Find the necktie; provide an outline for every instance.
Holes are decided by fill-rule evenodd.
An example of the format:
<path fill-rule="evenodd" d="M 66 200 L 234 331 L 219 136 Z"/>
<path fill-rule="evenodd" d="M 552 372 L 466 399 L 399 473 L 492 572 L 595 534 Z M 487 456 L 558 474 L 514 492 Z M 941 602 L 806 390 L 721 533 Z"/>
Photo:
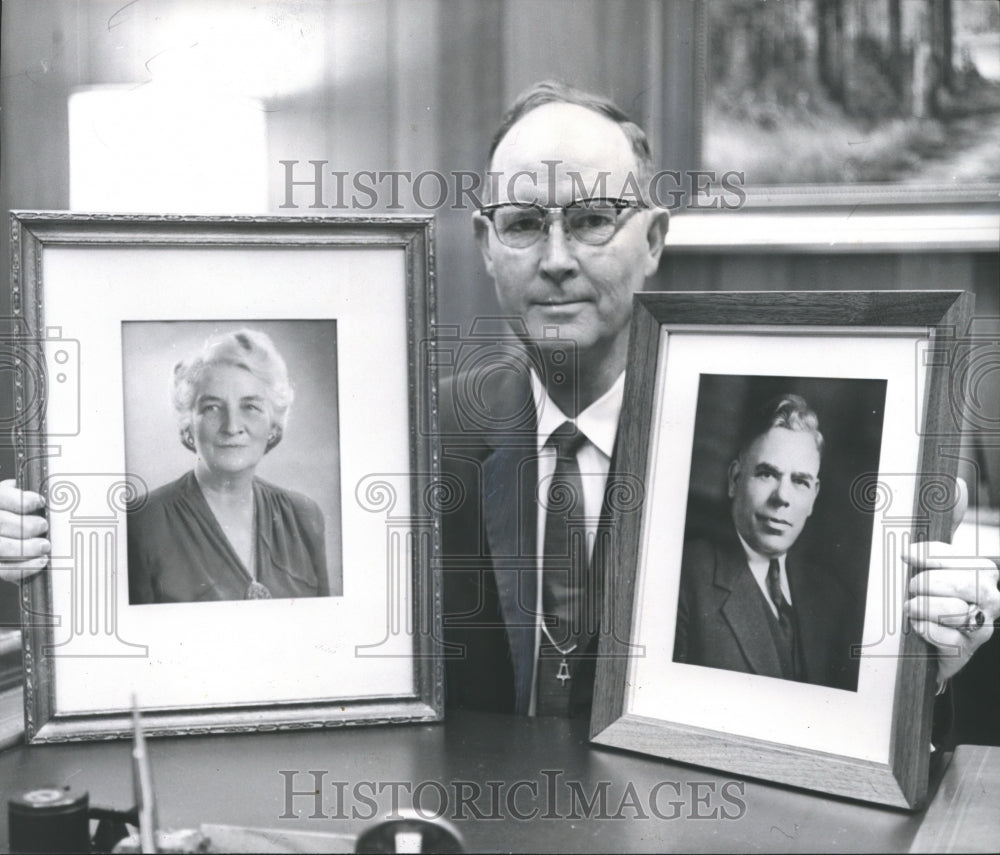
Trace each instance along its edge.
<path fill-rule="evenodd" d="M 568 715 L 570 711 L 570 682 L 572 678 L 572 655 L 584 640 L 585 592 L 584 580 L 588 562 L 582 480 L 576 454 L 586 439 L 569 420 L 555 430 L 547 442 L 556 452 L 555 472 L 548 488 L 543 553 L 542 593 L 543 631 L 539 654 L 536 711 L 538 715 Z"/>
<path fill-rule="evenodd" d="M 783 595 L 780 582 L 780 565 L 778 559 L 772 558 L 769 564 L 767 576 L 767 586 L 769 595 L 777 610 L 778 616 L 778 651 L 783 673 L 786 679 L 795 679 L 794 630 L 792 619 L 791 607 Z"/>

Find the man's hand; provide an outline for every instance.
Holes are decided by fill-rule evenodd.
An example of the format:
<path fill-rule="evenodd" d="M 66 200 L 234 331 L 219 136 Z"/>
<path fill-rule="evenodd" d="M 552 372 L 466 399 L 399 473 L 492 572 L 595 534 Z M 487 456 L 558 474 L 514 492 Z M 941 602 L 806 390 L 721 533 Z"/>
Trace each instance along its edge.
<path fill-rule="evenodd" d="M 34 575 L 47 566 L 51 543 L 44 536 L 47 531 L 47 520 L 33 514 L 44 507 L 44 499 L 36 493 L 19 490 L 12 479 L 0 482 L 0 580 L 17 582 Z"/>
<path fill-rule="evenodd" d="M 995 620 L 1000 616 L 1000 591 L 997 586 L 1000 573 L 996 564 L 989 559 L 957 555 L 951 544 L 931 542 L 911 545 L 903 559 L 915 570 L 909 585 L 910 598 L 904 606 L 914 630 L 938 649 L 938 679 L 943 682 L 960 671 L 980 646 L 989 640 L 993 633 Z M 953 532 L 964 517 L 968 504 L 968 490 L 963 480 L 959 479 L 959 499 L 953 512 Z"/>

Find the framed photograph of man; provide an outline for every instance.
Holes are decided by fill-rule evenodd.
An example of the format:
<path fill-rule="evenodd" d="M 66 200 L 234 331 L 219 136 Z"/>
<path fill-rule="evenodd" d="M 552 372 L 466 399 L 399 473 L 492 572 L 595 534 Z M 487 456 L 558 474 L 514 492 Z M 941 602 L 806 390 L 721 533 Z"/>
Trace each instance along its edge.
<path fill-rule="evenodd" d="M 874 498 L 864 488 L 879 468 L 886 380 L 704 374 L 699 378 L 681 567 L 681 578 L 673 661 L 856 691 L 870 561 Z"/>
<path fill-rule="evenodd" d="M 622 484 L 643 484 L 643 500 L 617 506 L 609 556 L 591 735 L 596 742 L 867 801 L 912 808 L 924 803 L 928 784 L 933 659 L 902 613 L 909 575 L 903 556 L 915 541 L 950 539 L 951 510 L 957 500 L 956 472 L 963 397 L 952 388 L 971 311 L 971 296 L 962 292 L 648 293 L 637 295 L 616 474 Z"/>
<path fill-rule="evenodd" d="M 430 217 L 185 217 L 21 212 L 13 214 L 13 302 L 16 324 L 15 439 L 20 485 L 44 494 L 52 549 L 50 570 L 23 586 L 26 734 L 34 742 L 128 736 L 134 696 L 150 735 L 240 731 L 440 719 L 443 707 L 443 677 L 438 650 L 440 563 L 435 540 L 435 371 L 423 356 L 433 321 L 432 225 Z"/>

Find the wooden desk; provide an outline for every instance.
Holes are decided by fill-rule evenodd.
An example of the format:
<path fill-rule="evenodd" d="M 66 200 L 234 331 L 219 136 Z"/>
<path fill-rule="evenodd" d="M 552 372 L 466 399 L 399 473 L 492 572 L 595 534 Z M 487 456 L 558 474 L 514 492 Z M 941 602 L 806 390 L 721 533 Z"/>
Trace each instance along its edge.
<path fill-rule="evenodd" d="M 1000 747 L 963 745 L 956 748 L 952 762 L 945 772 L 934 798 L 925 812 L 919 831 L 909 850 L 914 853 L 931 852 L 947 853 L 962 852 L 977 852 L 992 853 L 1000 851 Z"/>
<path fill-rule="evenodd" d="M 195 827 L 204 822 L 304 831 L 358 833 L 396 806 L 409 808 L 416 801 L 429 814 L 439 809 L 442 797 L 447 801 L 445 815 L 462 832 L 470 851 L 558 852 L 907 851 L 916 836 L 922 816 L 814 795 L 586 744 L 587 722 L 453 712 L 445 724 L 246 735 L 158 739 L 148 741 L 162 827 Z M 89 790 L 92 804 L 126 808 L 133 803 L 128 742 L 16 746 L 0 754 L 0 783 L 5 797 L 12 791 L 52 783 Z M 6 808 L 0 817 L 0 845 L 7 846 Z"/>

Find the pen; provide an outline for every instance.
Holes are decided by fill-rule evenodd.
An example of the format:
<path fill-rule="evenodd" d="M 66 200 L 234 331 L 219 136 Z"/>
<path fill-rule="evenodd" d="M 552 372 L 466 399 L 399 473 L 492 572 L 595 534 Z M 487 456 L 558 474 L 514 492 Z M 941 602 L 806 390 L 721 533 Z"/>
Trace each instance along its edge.
<path fill-rule="evenodd" d="M 133 782 L 139 828 L 140 849 L 141 853 L 156 853 L 156 812 L 152 784 L 151 771 L 141 719 L 136 698 L 133 693 L 132 700 L 132 712 L 134 735 L 132 755 L 133 763 Z"/>

